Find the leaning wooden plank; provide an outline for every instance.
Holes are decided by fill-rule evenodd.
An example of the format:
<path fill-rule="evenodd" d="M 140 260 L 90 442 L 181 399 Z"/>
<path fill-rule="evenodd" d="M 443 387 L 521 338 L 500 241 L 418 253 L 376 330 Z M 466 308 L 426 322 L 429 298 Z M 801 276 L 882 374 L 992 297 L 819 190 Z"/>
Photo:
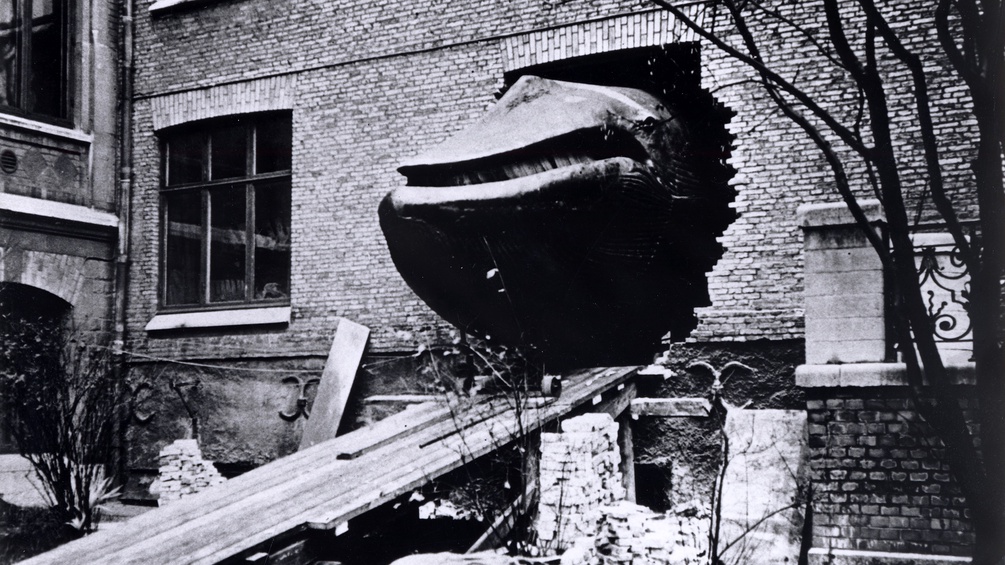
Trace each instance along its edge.
<path fill-rule="evenodd" d="M 336 436 L 342 417 L 369 334 L 369 329 L 344 318 L 340 318 L 337 323 L 333 340 L 317 391 L 310 417 L 306 423 L 300 444 L 300 450 Z"/>
<path fill-rule="evenodd" d="M 361 513 L 444 472 L 451 470 L 489 451 L 494 440 L 498 440 L 503 434 L 489 425 L 484 425 L 468 434 L 450 434 L 435 450 L 416 452 L 415 440 L 409 440 L 404 448 L 397 444 L 369 453 L 357 463 L 333 472 L 341 479 L 335 484 L 330 483 L 330 477 L 308 472 L 308 480 L 291 481 L 297 488 L 274 488 L 271 492 L 252 496 L 240 504 L 241 520 L 227 519 L 225 515 L 207 516 L 175 529 L 165 538 L 151 539 L 142 552 L 125 562 L 143 563 L 168 547 L 180 554 L 199 558 L 181 562 L 212 563 L 216 559 L 264 542 L 302 524 L 304 518 L 316 509 L 332 508 L 336 514 L 331 517 L 335 523 Z M 544 422 L 588 401 L 594 395 L 628 377 L 628 372 L 616 371 L 582 376 L 559 402 L 545 407 L 533 419 Z M 456 423 L 449 421 L 428 430 L 434 436 L 439 428 L 448 429 Z M 211 539 L 198 539 L 207 535 L 212 535 Z M 344 485 L 353 485 L 350 489 L 340 488 Z"/>
<path fill-rule="evenodd" d="M 528 484 L 527 489 L 502 512 L 493 522 L 490 526 L 472 545 L 465 553 L 468 554 L 500 547 L 518 520 L 536 500 L 537 485 Z"/>
<path fill-rule="evenodd" d="M 267 541 L 304 525 L 304 515 L 334 498 L 356 501 L 357 515 L 386 500 L 370 497 L 378 496 L 389 480 L 401 473 L 427 463 L 416 444 L 424 435 L 419 433 L 418 438 L 406 440 L 405 445 L 391 444 L 366 454 L 357 461 L 343 461 L 340 467 L 318 470 L 307 468 L 289 477 L 287 483 L 236 502 L 235 507 L 203 516 L 143 541 L 119 553 L 113 562 L 142 564 L 151 559 L 167 563 L 213 563 Z M 448 421 L 430 427 L 429 433 L 440 434 L 454 424 Z M 165 547 L 183 559 L 162 561 Z"/>
<path fill-rule="evenodd" d="M 479 422 L 462 433 L 447 434 L 426 446 L 422 452 L 434 455 L 417 458 L 404 476 L 394 480 L 387 475 L 383 486 L 365 498 L 368 503 L 361 505 L 355 500 L 327 503 L 321 506 L 329 508 L 308 521 L 308 526 L 315 529 L 333 529 L 345 523 L 348 519 L 446 473 L 506 444 L 515 437 L 518 431 L 529 433 L 554 420 L 573 409 L 586 405 L 594 396 L 623 383 L 634 374 L 634 368 L 614 368 L 606 370 L 582 373 L 571 379 L 572 384 L 557 402 L 523 412 L 523 422 L 518 426 L 514 412 L 504 413 L 493 418 Z"/>
<path fill-rule="evenodd" d="M 637 398 L 631 402 L 632 416 L 671 417 L 707 417 L 711 409 L 709 401 L 703 398 Z"/>
<path fill-rule="evenodd" d="M 310 498 L 315 488 L 337 491 L 344 485 L 348 488 L 351 482 L 333 484 L 330 477 L 350 474 L 346 462 L 336 460 L 336 452 L 328 446 L 340 444 L 354 434 L 349 434 L 302 451 L 245 474 L 199 495 L 144 514 L 124 524 L 114 532 L 101 531 L 69 545 L 70 556 L 90 556 L 85 562 L 104 562 L 101 558 L 108 556 L 110 562 L 130 562 L 131 556 L 138 555 L 137 563 L 143 563 L 144 547 L 170 547 L 179 545 L 171 540 L 184 535 L 196 541 L 208 535 L 225 535 L 219 529 L 222 522 L 241 521 L 243 516 L 256 516 L 266 526 L 270 519 L 261 520 L 261 516 L 275 516 L 276 502 L 294 500 L 299 492 L 306 492 Z M 53 555 L 54 559 L 39 562 L 59 563 L 60 548 Z M 310 500 L 306 500 L 298 510 L 302 512 L 310 509 Z M 265 501 L 262 509 L 254 509 L 258 501 Z M 251 524 L 249 528 L 254 529 L 259 524 Z M 409 460 L 405 456 L 401 465 Z"/>
<path fill-rule="evenodd" d="M 74 562 L 100 564 L 210 564 L 228 560 L 297 531 L 320 516 L 335 526 L 498 447 L 501 442 L 521 431 L 527 432 L 589 402 L 592 397 L 629 379 L 633 369 L 584 371 L 569 377 L 562 397 L 524 413 L 524 422 L 518 426 L 513 412 L 504 410 L 494 418 L 480 420 L 485 406 L 474 406 L 474 417 L 462 421 L 481 421 L 462 433 L 445 434 L 458 425 L 451 419 L 436 423 L 399 442 L 391 442 L 349 461 L 338 460 L 332 449 L 348 435 L 318 445 L 248 473 L 189 500 L 146 513 L 112 531 L 100 532 L 27 561 L 30 565 Z M 445 438 L 422 450 L 418 445 L 436 437 Z"/>

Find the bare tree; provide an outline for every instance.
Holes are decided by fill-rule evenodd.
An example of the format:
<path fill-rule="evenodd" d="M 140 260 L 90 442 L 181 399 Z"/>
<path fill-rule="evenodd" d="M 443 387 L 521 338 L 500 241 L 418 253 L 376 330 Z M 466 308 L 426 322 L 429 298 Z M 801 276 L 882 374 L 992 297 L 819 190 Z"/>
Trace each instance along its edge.
<path fill-rule="evenodd" d="M 97 528 L 100 504 L 117 495 L 117 489 L 112 486 L 113 477 L 105 475 L 105 467 L 111 460 L 116 444 L 114 433 L 124 398 L 125 387 L 114 378 L 110 349 L 84 340 L 81 334 L 68 329 L 66 321 L 16 316 L 5 313 L 0 334 L 0 400 L 4 404 L 3 418 L 20 454 L 31 463 L 58 517 L 81 534 L 90 532 Z"/>
<path fill-rule="evenodd" d="M 794 3 L 769 0 L 712 0 L 680 4 L 653 0 L 714 48 L 746 66 L 780 112 L 799 127 L 820 152 L 829 167 L 834 185 L 890 274 L 893 327 L 917 408 L 944 442 L 950 466 L 967 499 L 976 536 L 975 564 L 1001 563 L 1005 554 L 1005 399 L 1005 364 L 1001 328 L 1003 257 L 1005 241 L 1005 197 L 1002 168 L 1005 143 L 1005 11 L 1001 0 L 948 0 L 912 5 L 880 0 L 824 0 Z M 924 302 L 911 234 L 909 179 L 921 179 L 934 206 L 933 214 L 948 230 L 970 275 L 969 310 L 972 327 L 978 410 L 969 423 L 937 345 L 936 326 Z M 946 126 L 937 105 L 934 71 L 949 73 L 964 90 L 973 119 Z M 969 187 L 976 195 L 976 210 L 965 210 L 946 181 L 947 159 L 971 154 Z M 860 200 L 870 189 L 881 203 L 886 218 L 889 242 L 870 227 Z M 783 62 L 785 58 L 808 53 L 823 67 L 801 75 Z M 839 78 L 829 88 L 847 89 L 846 96 L 824 98 L 814 79 L 822 74 Z M 823 14 L 824 29 L 814 29 L 792 11 Z M 968 235 L 960 218 L 974 214 L 979 228 Z M 906 143 L 903 139 L 905 114 L 912 123 Z M 908 152 L 920 146 L 921 159 L 910 159 Z"/>

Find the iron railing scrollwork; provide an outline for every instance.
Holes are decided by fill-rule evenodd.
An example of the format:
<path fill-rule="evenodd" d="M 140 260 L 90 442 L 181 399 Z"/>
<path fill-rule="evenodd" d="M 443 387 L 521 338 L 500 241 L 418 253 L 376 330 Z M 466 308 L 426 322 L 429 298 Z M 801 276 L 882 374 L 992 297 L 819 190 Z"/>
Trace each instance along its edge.
<path fill-rule="evenodd" d="M 920 226 L 914 235 L 916 259 L 920 287 L 936 342 L 965 344 L 973 340 L 970 313 L 970 275 L 959 247 L 945 230 L 933 231 L 938 226 Z M 975 241 L 972 225 L 964 225 L 969 234 L 968 239 Z"/>

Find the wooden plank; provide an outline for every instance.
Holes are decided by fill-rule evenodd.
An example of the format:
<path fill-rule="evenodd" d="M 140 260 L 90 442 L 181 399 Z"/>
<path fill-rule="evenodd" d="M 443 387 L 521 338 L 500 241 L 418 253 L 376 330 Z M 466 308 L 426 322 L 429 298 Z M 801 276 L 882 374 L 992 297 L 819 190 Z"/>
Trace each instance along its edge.
<path fill-rule="evenodd" d="M 501 545 L 518 520 L 536 500 L 537 486 L 529 483 L 526 490 L 503 511 L 493 522 L 490 526 L 472 545 L 465 553 L 468 554 L 497 548 Z"/>
<path fill-rule="evenodd" d="M 412 405 L 400 412 L 377 422 L 373 425 L 359 430 L 360 434 L 349 434 L 341 436 L 350 440 L 339 444 L 337 459 L 354 459 L 368 452 L 384 446 L 391 442 L 400 440 L 425 428 L 431 424 L 442 421 L 449 417 L 451 413 L 449 408 L 439 403 L 431 402 L 427 403 Z"/>
<path fill-rule="evenodd" d="M 329 529 L 373 506 L 389 500 L 469 462 L 505 444 L 506 433 L 514 437 L 518 429 L 530 433 L 565 414 L 585 406 L 598 393 L 620 385 L 634 374 L 634 368 L 613 368 L 583 372 L 568 380 L 572 383 L 557 401 L 522 413 L 523 421 L 522 426 L 517 424 L 515 415 L 511 412 L 500 415 L 496 418 L 480 422 L 463 434 L 444 434 L 439 440 L 428 445 L 425 452 L 435 454 L 432 458 L 427 457 L 414 461 L 412 471 L 397 481 L 388 483 L 386 487 L 363 497 L 367 504 L 363 508 L 355 501 L 345 501 L 342 506 L 332 505 L 331 509 L 319 515 L 308 523 L 309 528 Z M 624 398 L 621 393 L 615 398 Z"/>
<path fill-rule="evenodd" d="M 520 427 L 513 411 L 504 411 L 486 420 L 479 419 L 490 406 L 476 405 L 470 411 L 475 417 L 461 421 L 478 422 L 462 433 L 447 434 L 459 426 L 453 418 L 433 423 L 401 439 L 373 449 L 352 460 L 337 460 L 338 445 L 346 446 L 350 434 L 317 445 L 247 473 L 199 495 L 143 514 L 113 530 L 101 531 L 31 559 L 25 565 L 66 563 L 191 565 L 219 563 L 275 540 L 294 535 L 311 523 L 336 529 L 344 522 L 491 451 L 521 431 L 528 433 L 572 410 L 585 407 L 593 396 L 626 381 L 633 375 L 633 368 L 587 370 L 568 377 L 562 397 L 544 402 L 533 402 Z M 418 447 L 433 438 L 444 438 L 423 448 Z"/>
<path fill-rule="evenodd" d="M 637 386 L 633 383 L 626 383 L 620 386 L 620 390 L 610 391 L 598 402 L 594 402 L 594 406 L 586 411 L 596 413 L 606 413 L 616 419 L 627 410 L 637 395 Z"/>
<path fill-rule="evenodd" d="M 336 436 L 354 380 L 369 334 L 369 328 L 341 317 L 337 323 L 332 343 L 317 391 L 310 417 L 306 423 L 299 447 L 301 450 Z"/>
<path fill-rule="evenodd" d="M 404 394 L 402 395 L 374 395 L 363 398 L 362 403 L 367 404 L 398 403 L 414 404 L 443 401 L 444 395 L 430 395 Z"/>
<path fill-rule="evenodd" d="M 626 500 L 632 502 L 636 502 L 636 492 L 635 469 L 633 438 L 633 433 L 631 425 L 632 419 L 629 413 L 623 413 L 618 419 L 619 426 L 618 445 L 621 457 L 620 469 L 626 494 Z"/>
<path fill-rule="evenodd" d="M 637 398 L 631 402 L 631 409 L 633 417 L 643 416 L 656 417 L 707 417 L 711 409 L 709 401 L 703 398 Z"/>

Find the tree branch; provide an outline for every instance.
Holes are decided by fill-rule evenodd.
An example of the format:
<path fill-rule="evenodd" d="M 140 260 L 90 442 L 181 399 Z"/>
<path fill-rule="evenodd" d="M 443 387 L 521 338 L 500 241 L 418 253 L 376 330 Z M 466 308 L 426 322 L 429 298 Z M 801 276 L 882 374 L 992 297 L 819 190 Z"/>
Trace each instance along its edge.
<path fill-rule="evenodd" d="M 800 89 L 767 66 L 761 59 L 752 39 L 745 39 L 746 48 L 755 47 L 751 53 L 745 53 L 727 43 L 713 33 L 698 24 L 679 7 L 664 0 L 651 0 L 657 5 L 670 12 L 689 29 L 727 54 L 751 67 L 764 78 L 795 98 L 823 122 L 845 143 L 858 153 L 864 155 L 868 153 L 868 148 L 845 126 Z M 746 35 L 750 38 L 749 30 Z"/>
<path fill-rule="evenodd" d="M 918 125 L 924 148 L 926 170 L 934 204 L 942 217 L 970 272 L 974 272 L 978 269 L 977 258 L 970 243 L 964 233 L 958 217 L 946 194 L 940 164 L 938 146 L 931 114 L 931 100 L 928 93 L 926 76 L 920 58 L 905 47 L 872 0 L 858 0 L 861 6 L 892 52 L 911 72 L 918 119 Z"/>

